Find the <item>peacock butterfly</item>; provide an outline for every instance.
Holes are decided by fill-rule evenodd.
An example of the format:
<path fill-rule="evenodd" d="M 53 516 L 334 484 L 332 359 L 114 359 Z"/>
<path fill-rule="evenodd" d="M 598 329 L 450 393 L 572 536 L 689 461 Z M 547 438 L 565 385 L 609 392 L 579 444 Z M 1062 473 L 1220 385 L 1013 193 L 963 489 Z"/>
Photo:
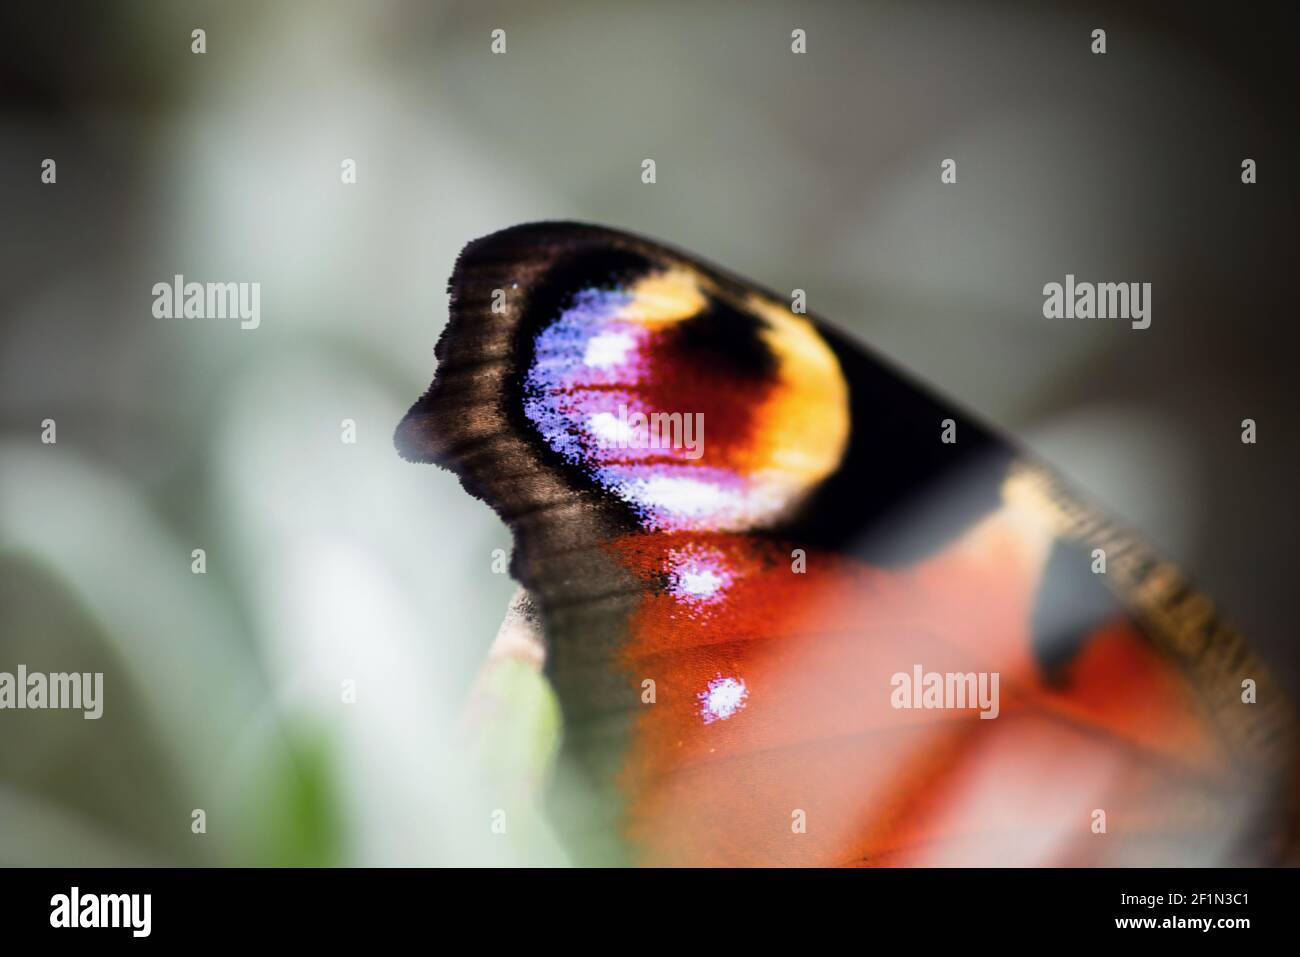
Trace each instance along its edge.
<path fill-rule="evenodd" d="M 661 244 L 596 225 L 553 222 L 520 225 L 469 243 L 450 278 L 451 308 L 433 383 L 397 427 L 396 446 L 407 460 L 445 465 L 507 522 L 516 537 L 512 572 L 531 596 L 545 640 L 545 671 L 564 713 L 560 791 L 585 798 L 555 803 L 556 826 L 579 862 L 666 865 L 1149 865 L 1284 862 L 1293 850 L 1295 715 L 1262 664 L 1185 577 L 1136 536 L 1107 522 L 1049 468 L 825 324 L 765 290 Z"/>

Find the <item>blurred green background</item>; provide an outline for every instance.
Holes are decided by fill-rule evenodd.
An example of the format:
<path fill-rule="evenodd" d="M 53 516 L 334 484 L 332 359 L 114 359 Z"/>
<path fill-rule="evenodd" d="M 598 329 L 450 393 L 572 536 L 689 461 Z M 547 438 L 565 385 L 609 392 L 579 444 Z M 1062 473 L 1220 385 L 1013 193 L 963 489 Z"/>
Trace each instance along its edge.
<path fill-rule="evenodd" d="M 510 547 L 502 525 L 444 472 L 399 461 L 390 432 L 430 379 L 450 268 L 467 239 L 539 217 L 587 219 L 659 237 L 776 289 L 806 288 L 810 307 L 1045 455 L 1194 573 L 1297 691 L 1294 611 L 1296 163 L 1294 58 L 1280 8 L 1172 4 L 1126 5 L 669 3 L 159 2 L 7 2 L 0 11 L 0 197 L 3 220 L 0 302 L 0 669 L 105 671 L 105 716 L 96 723 L 73 712 L 0 712 L 0 864 L 490 864 L 562 860 L 533 820 L 499 841 L 487 829 L 500 770 L 544 751 L 535 728 L 509 719 L 476 750 L 462 723 L 464 701 L 515 586 L 490 570 L 492 549 Z M 1153 326 L 1042 320 L 1042 286 L 1069 271 L 1086 280 L 1153 282 Z M 180 273 L 195 281 L 256 281 L 262 285 L 262 325 L 153 319 L 151 286 Z M 539 693 L 526 681 L 496 691 L 516 704 Z M 1260 444 L 1241 446 L 1239 421 L 1259 421 Z M 940 186 L 939 162 L 957 159 L 958 185 Z M 1109 53 L 1089 53 L 1092 28 L 1107 28 Z M 1259 162 L 1259 184 L 1240 184 L 1240 160 Z M 207 550 L 207 575 L 190 574 L 191 549 Z M 57 420 L 57 445 L 38 441 L 44 418 Z M 790 54 L 793 28 L 807 30 L 808 53 Z M 39 182 L 45 157 L 57 159 L 57 185 Z M 207 834 L 190 833 L 191 809 L 207 811 Z M 644 157 L 657 160 L 658 183 L 639 182 Z M 506 29 L 507 53 L 489 52 L 492 29 Z M 357 421 L 357 444 L 340 442 L 342 419 Z M 190 53 L 192 29 L 207 31 L 207 53 Z M 342 160 L 357 161 L 357 184 L 340 183 Z M 341 702 L 344 680 L 356 681 L 356 704 Z"/>

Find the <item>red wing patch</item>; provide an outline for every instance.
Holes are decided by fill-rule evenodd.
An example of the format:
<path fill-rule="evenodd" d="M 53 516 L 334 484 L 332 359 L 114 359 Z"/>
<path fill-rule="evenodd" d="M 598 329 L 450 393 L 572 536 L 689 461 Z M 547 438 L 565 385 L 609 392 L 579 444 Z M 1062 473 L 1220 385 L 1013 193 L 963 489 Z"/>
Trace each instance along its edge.
<path fill-rule="evenodd" d="M 638 694 L 652 680 L 655 699 L 640 710 L 621 783 L 627 794 L 627 833 L 643 862 L 654 864 L 1086 863 L 1111 858 L 1117 834 L 1147 827 L 1154 807 L 1181 836 L 1212 825 L 1226 765 L 1219 742 L 1198 712 L 1189 687 L 1128 622 L 1117 621 L 1093 636 L 1061 681 L 1047 685 L 1030 650 L 1029 620 L 1039 566 L 1033 543 L 1001 512 L 978 526 L 947 551 L 911 569 L 890 572 L 822 552 L 803 556 L 787 543 L 715 534 L 637 535 L 610 546 L 639 576 L 655 584 L 635 612 L 621 663 Z M 994 695 L 934 707 L 899 707 L 892 675 L 924 673 L 997 676 Z M 1107 811 L 1108 834 L 1083 843 L 1094 808 Z"/>

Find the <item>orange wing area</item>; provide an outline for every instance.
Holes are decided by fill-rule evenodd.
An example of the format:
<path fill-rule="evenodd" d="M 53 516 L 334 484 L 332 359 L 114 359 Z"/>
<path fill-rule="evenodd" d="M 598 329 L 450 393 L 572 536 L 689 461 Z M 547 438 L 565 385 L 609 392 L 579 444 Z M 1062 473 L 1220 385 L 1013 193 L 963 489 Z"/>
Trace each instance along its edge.
<path fill-rule="evenodd" d="M 1128 620 L 1116 620 L 1093 634 L 1062 675 L 1049 685 L 1030 652 L 1031 608 L 1049 538 L 1004 507 L 937 556 L 902 571 L 883 571 L 833 554 L 809 553 L 803 572 L 795 544 L 709 532 L 629 536 L 609 546 L 621 563 L 654 584 L 633 616 L 621 664 L 638 690 L 653 680 L 654 702 L 642 705 L 620 781 L 626 797 L 626 835 L 641 863 L 660 865 L 878 865 L 1162 863 L 1209 861 L 1232 847 L 1243 816 L 1224 746 L 1200 714 L 1191 687 Z M 981 718 L 979 708 L 895 708 L 893 675 L 914 675 L 918 665 L 924 673 L 998 675 L 996 717 Z"/>

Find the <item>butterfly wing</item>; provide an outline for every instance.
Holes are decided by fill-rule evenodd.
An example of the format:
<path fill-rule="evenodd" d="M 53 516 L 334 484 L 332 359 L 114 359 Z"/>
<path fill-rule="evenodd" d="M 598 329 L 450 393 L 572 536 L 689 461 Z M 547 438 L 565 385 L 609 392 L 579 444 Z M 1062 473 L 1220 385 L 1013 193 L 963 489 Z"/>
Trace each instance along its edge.
<path fill-rule="evenodd" d="M 623 232 L 574 223 L 537 223 L 508 229 L 469 244 L 451 276 L 451 318 L 438 346 L 436 379 L 399 426 L 395 443 L 406 458 L 446 465 L 508 522 L 517 539 L 512 571 L 534 598 L 543 624 L 547 673 L 564 711 L 564 753 L 550 806 L 579 861 L 696 864 L 1194 863 L 1273 859 L 1280 853 L 1283 775 L 1294 754 L 1294 718 L 1261 666 L 1205 599 L 1137 539 L 1103 522 L 1050 471 L 815 318 L 795 313 L 781 298 L 677 251 Z M 1255 682 L 1256 704 L 1241 700 L 1245 680 Z M 1104 575 L 1095 569 L 1098 548 L 1110 559 Z"/>

